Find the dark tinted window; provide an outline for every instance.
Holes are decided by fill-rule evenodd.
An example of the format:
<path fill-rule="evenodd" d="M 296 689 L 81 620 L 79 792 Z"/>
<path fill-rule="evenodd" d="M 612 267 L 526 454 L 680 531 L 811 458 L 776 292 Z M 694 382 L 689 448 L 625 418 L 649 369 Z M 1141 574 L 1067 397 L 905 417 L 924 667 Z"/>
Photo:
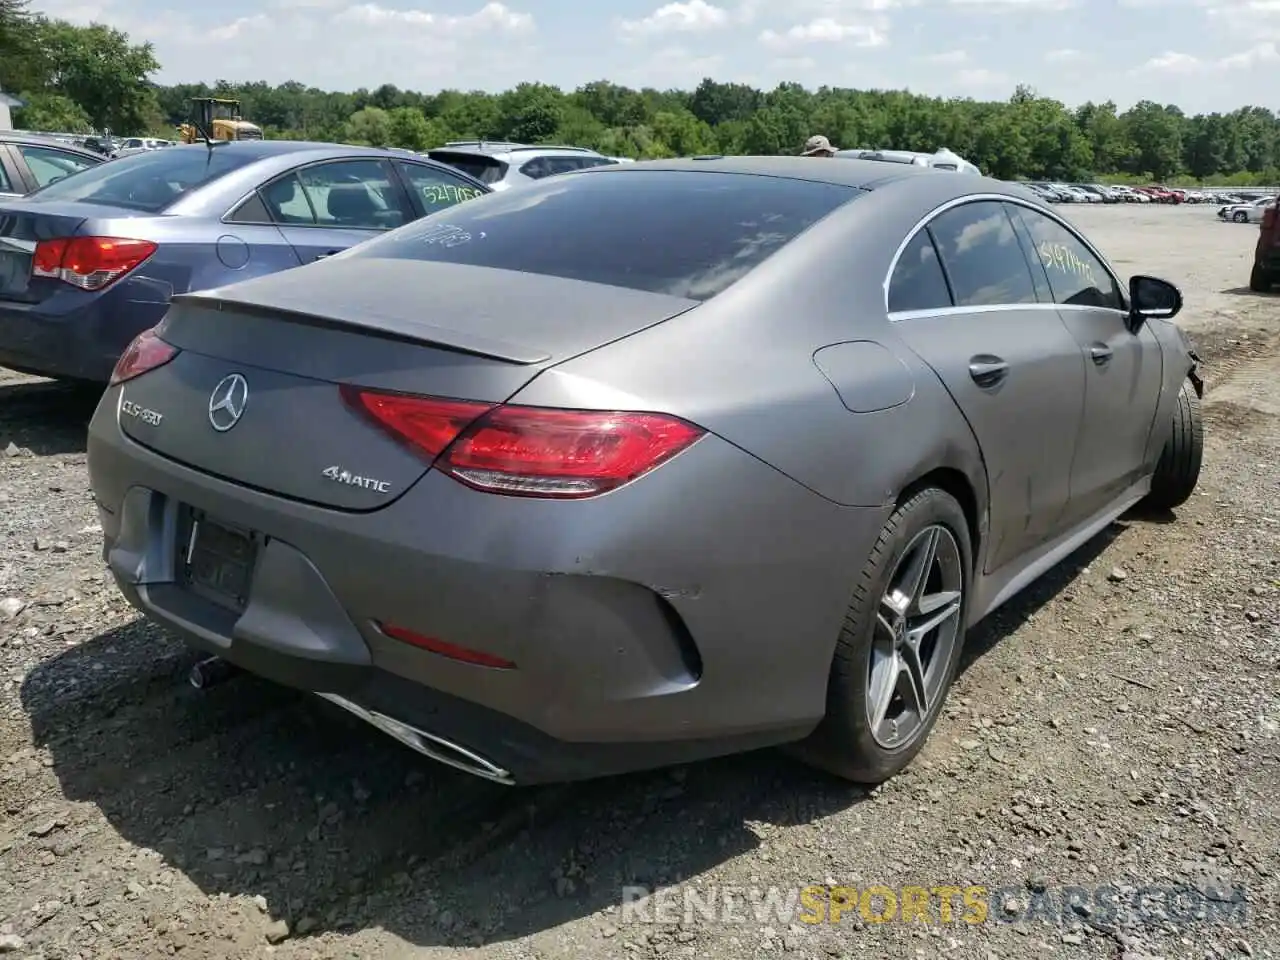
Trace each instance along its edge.
<path fill-rule="evenodd" d="M 237 207 L 226 219 L 231 222 L 247 224 L 269 224 L 273 221 L 260 195 L 256 192 Z"/>
<path fill-rule="evenodd" d="M 242 152 L 232 152 L 215 147 L 211 150 L 202 144 L 169 150 L 139 153 L 94 166 L 51 184 L 32 195 L 36 199 L 70 201 L 117 206 L 147 212 L 159 212 L 191 191 L 257 159 Z"/>
<path fill-rule="evenodd" d="M 860 193 L 856 189 L 839 185 L 751 175 L 637 170 L 544 179 L 517 189 L 484 196 L 431 216 L 353 249 L 350 255 L 443 261 L 556 276 L 704 300 L 726 289 L 809 226 Z"/>
<path fill-rule="evenodd" d="M 957 306 L 997 305 L 1037 302 L 1030 267 L 1016 236 L 1010 219 L 1000 203 L 983 201 L 966 204 L 951 209 L 935 218 L 930 225 Z"/>
<path fill-rule="evenodd" d="M 1022 208 L 1018 212 L 1027 228 L 1049 283 L 1055 301 L 1060 304 L 1103 307 L 1123 310 L 1123 301 L 1118 285 L 1104 266 L 1075 235 L 1054 220 L 1030 209 Z"/>
<path fill-rule="evenodd" d="M 445 163 L 486 184 L 499 182 L 505 174 L 507 167 L 505 163 L 484 155 L 444 150 L 434 150 L 427 153 L 431 159 Z"/>
<path fill-rule="evenodd" d="M 936 309 L 953 306 L 952 299 L 932 240 L 927 230 L 920 230 L 904 249 L 892 276 L 888 294 L 888 308 L 890 312 Z"/>
<path fill-rule="evenodd" d="M 532 179 L 541 179 L 551 174 L 551 170 L 548 161 L 547 157 L 536 157 L 524 163 L 519 169 L 521 174 Z"/>

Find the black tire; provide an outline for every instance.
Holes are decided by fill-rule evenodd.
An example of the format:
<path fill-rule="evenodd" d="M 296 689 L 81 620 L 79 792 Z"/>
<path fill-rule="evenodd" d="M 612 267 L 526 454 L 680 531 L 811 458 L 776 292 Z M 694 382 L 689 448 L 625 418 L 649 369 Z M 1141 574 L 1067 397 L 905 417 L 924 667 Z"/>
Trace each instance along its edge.
<path fill-rule="evenodd" d="M 1239 223 L 1246 223 L 1248 220 L 1248 214 L 1244 211 L 1235 211 L 1232 216 L 1232 221 Z"/>
<path fill-rule="evenodd" d="M 852 782 L 868 784 L 882 783 L 904 769 L 922 748 L 940 714 L 961 657 L 972 577 L 973 564 L 969 528 L 964 512 L 953 496 L 938 488 L 925 488 L 911 496 L 891 514 L 856 584 L 837 643 L 829 679 L 826 716 L 813 733 L 790 751 L 802 761 Z M 938 665 L 941 672 L 936 698 L 911 739 L 898 748 L 887 749 L 873 738 L 867 708 L 872 648 L 881 601 L 905 552 L 921 532 L 938 525 L 950 533 L 958 550 L 961 596 L 955 636 L 946 662 Z"/>
<path fill-rule="evenodd" d="M 1265 293 L 1271 290 L 1274 282 L 1272 274 L 1260 265 L 1255 264 L 1252 268 L 1249 282 L 1249 286 L 1252 291 Z"/>
<path fill-rule="evenodd" d="M 1146 499 L 1147 504 L 1158 509 L 1173 509 L 1185 503 L 1195 490 L 1202 467 L 1204 438 L 1200 399 L 1188 378 L 1183 381 L 1174 410 L 1171 431 L 1163 449 L 1154 474 L 1150 491 Z"/>

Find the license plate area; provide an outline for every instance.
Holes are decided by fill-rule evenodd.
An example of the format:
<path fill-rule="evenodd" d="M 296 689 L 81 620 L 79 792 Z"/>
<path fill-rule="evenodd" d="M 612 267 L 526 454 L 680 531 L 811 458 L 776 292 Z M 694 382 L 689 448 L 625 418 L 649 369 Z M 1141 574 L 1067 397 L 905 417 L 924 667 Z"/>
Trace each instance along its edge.
<path fill-rule="evenodd" d="M 0 244 L 0 293 L 15 295 L 27 293 L 31 271 L 31 256 L 27 253 L 10 249 Z"/>
<path fill-rule="evenodd" d="M 241 612 L 246 608 L 255 564 L 262 541 L 261 535 L 211 517 L 202 511 L 186 508 L 179 526 L 179 581 L 184 588 L 209 601 L 232 611 Z"/>

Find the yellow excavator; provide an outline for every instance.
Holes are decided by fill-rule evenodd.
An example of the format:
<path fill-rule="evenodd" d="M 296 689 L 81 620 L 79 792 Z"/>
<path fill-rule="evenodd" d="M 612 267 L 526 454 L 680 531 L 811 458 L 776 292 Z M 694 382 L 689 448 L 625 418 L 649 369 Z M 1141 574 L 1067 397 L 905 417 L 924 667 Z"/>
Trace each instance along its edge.
<path fill-rule="evenodd" d="M 181 142 L 188 144 L 207 141 L 260 140 L 264 138 L 260 127 L 242 118 L 240 100 L 207 97 L 209 98 L 191 98 L 192 112 L 192 121 L 179 125 Z"/>

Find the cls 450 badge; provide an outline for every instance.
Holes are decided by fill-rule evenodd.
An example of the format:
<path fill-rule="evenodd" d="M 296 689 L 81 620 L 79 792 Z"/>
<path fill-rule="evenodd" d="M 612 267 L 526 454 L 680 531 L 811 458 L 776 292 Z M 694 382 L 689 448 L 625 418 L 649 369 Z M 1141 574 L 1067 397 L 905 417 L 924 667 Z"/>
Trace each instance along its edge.
<path fill-rule="evenodd" d="M 163 418 L 163 414 L 140 405 L 133 401 L 125 399 L 120 403 L 120 410 L 122 414 L 129 416 L 151 426 L 158 426 Z"/>
<path fill-rule="evenodd" d="M 376 479 L 371 477 L 356 475 L 349 470 L 337 465 L 325 468 L 322 472 L 323 476 L 332 481 L 382 493 L 389 493 L 389 482 Z"/>

